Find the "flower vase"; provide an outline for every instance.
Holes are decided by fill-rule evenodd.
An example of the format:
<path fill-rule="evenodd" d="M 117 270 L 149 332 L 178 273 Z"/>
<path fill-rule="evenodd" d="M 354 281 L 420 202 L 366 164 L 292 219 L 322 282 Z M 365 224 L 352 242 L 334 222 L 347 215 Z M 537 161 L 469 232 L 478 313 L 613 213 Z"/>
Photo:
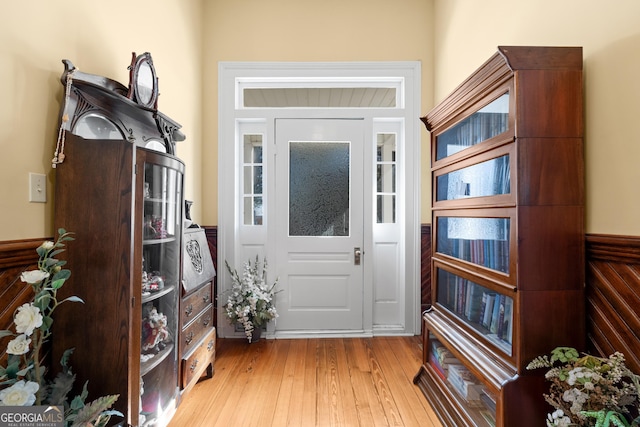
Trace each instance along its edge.
<path fill-rule="evenodd" d="M 261 327 L 254 327 L 251 338 L 251 343 L 254 343 L 259 341 L 261 337 L 262 329 Z"/>

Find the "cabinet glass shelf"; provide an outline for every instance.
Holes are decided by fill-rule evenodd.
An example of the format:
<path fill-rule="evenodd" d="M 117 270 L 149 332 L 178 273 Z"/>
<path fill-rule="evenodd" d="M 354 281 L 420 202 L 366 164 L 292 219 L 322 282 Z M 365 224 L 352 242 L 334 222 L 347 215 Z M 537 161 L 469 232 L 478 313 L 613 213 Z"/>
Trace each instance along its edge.
<path fill-rule="evenodd" d="M 448 310 L 459 319 L 471 327 L 486 339 L 508 355 L 512 355 L 513 323 L 513 313 L 514 303 L 512 298 L 504 293 L 493 290 L 441 268 L 436 268 L 437 290 L 437 302 Z"/>
<path fill-rule="evenodd" d="M 142 297 L 142 302 L 143 304 L 154 300 L 162 297 L 166 295 L 175 290 L 175 286 L 166 286 L 162 289 L 154 292 L 150 292 L 147 294 L 143 292 Z"/>
<path fill-rule="evenodd" d="M 164 359 L 170 355 L 174 349 L 174 343 L 169 343 L 165 348 L 148 360 L 144 362 L 141 362 L 141 376 L 145 376 L 161 363 Z"/>
<path fill-rule="evenodd" d="M 492 138 L 508 130 L 509 122 L 509 91 L 502 95 L 474 113 L 470 115 L 452 127 L 436 137 L 436 160 L 440 160 L 475 145 Z"/>
<path fill-rule="evenodd" d="M 159 238 L 147 239 L 143 240 L 143 245 L 155 245 L 172 242 L 176 240 L 174 236 L 168 236 L 170 237 L 163 238 Z"/>

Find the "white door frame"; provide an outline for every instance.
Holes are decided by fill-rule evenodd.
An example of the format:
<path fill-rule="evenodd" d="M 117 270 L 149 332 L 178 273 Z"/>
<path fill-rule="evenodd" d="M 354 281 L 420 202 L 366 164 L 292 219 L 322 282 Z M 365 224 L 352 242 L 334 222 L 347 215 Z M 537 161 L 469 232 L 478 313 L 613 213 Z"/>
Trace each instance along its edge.
<path fill-rule="evenodd" d="M 226 291 L 230 286 L 230 279 L 225 267 L 225 261 L 239 269 L 246 260 L 270 255 L 269 246 L 275 232 L 268 222 L 262 226 L 244 226 L 241 222 L 240 186 L 241 180 L 238 164 L 240 153 L 239 135 L 246 131 L 262 135 L 266 160 L 263 175 L 269 177 L 274 148 L 275 118 L 359 118 L 365 120 L 365 134 L 373 144 L 376 132 L 392 132 L 397 134 L 401 144 L 400 174 L 397 179 L 402 191 L 397 210 L 398 223 L 395 234 L 402 234 L 401 240 L 394 245 L 385 240 L 390 230 L 374 222 L 371 230 L 365 230 L 364 258 L 363 336 L 382 335 L 415 335 L 420 329 L 420 184 L 420 145 L 419 141 L 420 87 L 420 62 L 288 63 L 265 63 L 221 62 L 219 66 L 219 130 L 218 149 L 219 157 L 218 184 L 219 203 L 218 250 L 218 332 L 221 337 L 243 337 L 242 332 L 229 325 L 224 310 Z M 257 87 L 299 88 L 304 87 L 396 87 L 396 106 L 388 108 L 248 108 L 243 106 L 243 89 Z M 397 319 L 376 322 L 378 312 L 385 312 L 384 307 L 394 305 Z M 380 269 L 381 263 L 374 260 L 375 256 L 388 258 L 393 255 L 397 262 L 389 269 Z M 268 196 L 274 192 L 273 180 L 265 182 L 265 209 L 268 210 Z M 266 337 L 278 337 L 276 325 L 270 321 Z M 396 284 L 394 289 L 381 289 L 392 282 Z M 375 158 L 372 147 L 365 159 Z M 270 271 L 270 279 L 274 280 L 278 272 Z M 370 206 L 371 215 L 375 215 L 374 206 Z M 376 184 L 374 175 L 371 185 Z"/>

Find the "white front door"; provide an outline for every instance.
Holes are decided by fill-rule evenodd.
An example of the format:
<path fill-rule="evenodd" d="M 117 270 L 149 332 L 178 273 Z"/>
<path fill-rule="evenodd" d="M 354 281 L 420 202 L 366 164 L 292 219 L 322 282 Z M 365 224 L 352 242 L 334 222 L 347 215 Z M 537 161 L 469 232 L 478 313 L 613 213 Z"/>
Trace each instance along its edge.
<path fill-rule="evenodd" d="M 221 337 L 244 337 L 225 317 L 224 308 L 232 280 L 224 267 L 226 261 L 239 270 L 247 260 L 268 259 L 268 281 L 279 279 L 276 306 L 280 317 L 267 325 L 267 337 L 359 336 L 410 334 L 420 330 L 419 297 L 420 285 L 420 120 L 420 62 L 292 63 L 262 63 L 222 62 L 219 69 L 218 202 L 218 332 Z M 334 177 L 333 156 L 343 160 L 348 152 L 345 173 Z M 319 161 L 308 157 L 307 150 L 331 160 Z M 361 266 L 354 265 L 356 248 L 361 248 Z"/>
<path fill-rule="evenodd" d="M 277 297 L 279 317 L 276 324 L 277 333 L 305 331 L 332 332 L 354 332 L 363 330 L 363 192 L 363 167 L 364 121 L 355 119 L 276 119 L 275 138 L 277 149 L 275 166 L 276 182 L 275 189 L 276 235 L 276 264 L 272 270 L 278 272 L 280 292 Z"/>

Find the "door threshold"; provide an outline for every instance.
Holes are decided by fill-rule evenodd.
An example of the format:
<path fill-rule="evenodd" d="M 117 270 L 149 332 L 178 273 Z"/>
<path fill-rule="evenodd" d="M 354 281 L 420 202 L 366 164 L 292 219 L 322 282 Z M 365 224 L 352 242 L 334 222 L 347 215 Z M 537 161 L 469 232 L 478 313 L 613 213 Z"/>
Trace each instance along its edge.
<path fill-rule="evenodd" d="M 372 331 L 356 330 L 333 330 L 329 331 L 315 330 L 302 330 L 300 331 L 277 331 L 273 333 L 267 333 L 266 338 L 279 339 L 301 339 L 324 338 L 366 338 L 373 337 Z"/>

